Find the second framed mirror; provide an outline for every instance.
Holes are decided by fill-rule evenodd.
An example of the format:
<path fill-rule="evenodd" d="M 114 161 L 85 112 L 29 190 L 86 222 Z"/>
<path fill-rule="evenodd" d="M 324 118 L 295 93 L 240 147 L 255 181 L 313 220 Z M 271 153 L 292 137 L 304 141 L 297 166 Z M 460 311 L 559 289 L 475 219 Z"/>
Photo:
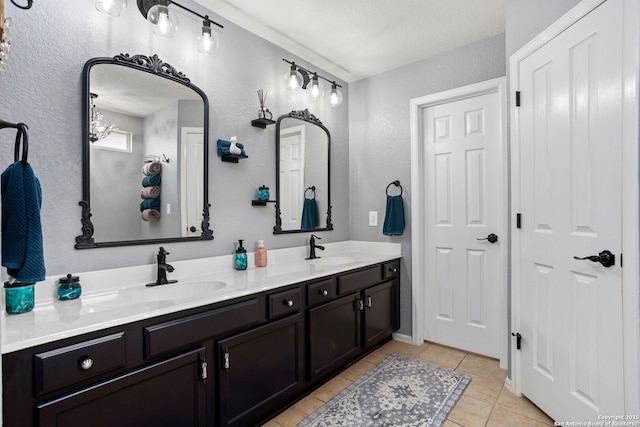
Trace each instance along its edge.
<path fill-rule="evenodd" d="M 330 151 L 331 139 L 329 130 L 323 125 L 321 121 L 307 110 L 290 112 L 278 118 L 276 124 L 276 223 L 274 227 L 274 234 L 332 230 L 330 192 Z"/>

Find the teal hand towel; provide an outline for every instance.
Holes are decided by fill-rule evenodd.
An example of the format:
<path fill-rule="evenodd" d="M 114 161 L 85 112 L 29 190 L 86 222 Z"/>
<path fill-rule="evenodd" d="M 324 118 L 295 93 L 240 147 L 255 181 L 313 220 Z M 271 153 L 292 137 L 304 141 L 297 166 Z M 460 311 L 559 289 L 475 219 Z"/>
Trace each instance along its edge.
<path fill-rule="evenodd" d="M 4 171 L 1 176 L 2 224 L 2 265 L 6 267 L 9 275 L 19 281 L 25 283 L 33 283 L 45 280 L 45 269 L 41 221 L 40 215 L 42 200 L 41 186 L 31 167 L 28 163 L 23 167 L 22 162 L 15 162 Z"/>
<path fill-rule="evenodd" d="M 157 174 L 153 174 L 155 175 L 150 175 L 143 178 L 142 182 L 142 186 L 144 187 L 159 186 L 161 183 L 161 175 Z"/>
<path fill-rule="evenodd" d="M 405 225 L 404 213 L 403 200 L 401 195 L 391 196 L 387 195 L 385 218 L 383 228 L 383 234 L 391 236 L 402 235 L 404 231 Z"/>
<path fill-rule="evenodd" d="M 222 157 L 224 155 L 229 155 L 230 153 L 229 146 L 230 148 L 231 142 L 229 141 L 218 139 L 217 142 L 217 152 L 218 156 Z M 244 145 L 240 143 L 236 143 L 236 146 L 241 149 L 241 155 L 246 155 L 245 148 L 244 150 Z"/>
<path fill-rule="evenodd" d="M 301 223 L 301 229 L 305 230 L 314 229 L 319 226 L 319 217 L 317 203 L 315 198 L 309 199 L 305 197 L 303 205 L 303 209 Z"/>
<path fill-rule="evenodd" d="M 151 209 L 160 210 L 160 199 L 158 198 L 152 198 L 148 199 L 144 199 L 140 204 L 140 210 L 141 212 L 147 209 Z"/>

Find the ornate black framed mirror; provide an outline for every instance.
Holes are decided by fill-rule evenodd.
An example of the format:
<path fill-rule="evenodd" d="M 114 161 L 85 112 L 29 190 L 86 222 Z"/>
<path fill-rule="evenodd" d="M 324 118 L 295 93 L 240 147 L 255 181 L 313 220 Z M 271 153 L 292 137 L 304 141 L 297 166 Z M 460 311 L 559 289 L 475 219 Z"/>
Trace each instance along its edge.
<path fill-rule="evenodd" d="M 83 200 L 79 203 L 82 207 L 82 234 L 76 237 L 75 249 L 80 249 L 213 239 L 213 231 L 209 228 L 208 167 L 209 104 L 206 94 L 172 66 L 154 56 L 120 54 L 112 58 L 105 57 L 93 58 L 86 62 L 83 71 Z"/>
<path fill-rule="evenodd" d="M 331 139 L 329 131 L 318 118 L 305 109 L 280 116 L 276 121 L 276 223 L 274 227 L 274 234 L 295 233 L 333 230 L 331 219 L 330 184 L 330 151 Z"/>

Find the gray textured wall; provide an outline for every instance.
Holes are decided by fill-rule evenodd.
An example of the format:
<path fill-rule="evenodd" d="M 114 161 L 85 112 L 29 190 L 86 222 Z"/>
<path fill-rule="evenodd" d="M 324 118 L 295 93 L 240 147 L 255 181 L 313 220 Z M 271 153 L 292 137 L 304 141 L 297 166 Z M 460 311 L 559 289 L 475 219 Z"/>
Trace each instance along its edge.
<path fill-rule="evenodd" d="M 507 60 L 514 53 L 569 10 L 580 2 L 580 0 L 513 0 L 508 8 L 505 15 L 506 40 L 505 40 Z"/>
<path fill-rule="evenodd" d="M 410 214 L 412 194 L 410 181 L 411 177 L 409 105 L 410 99 L 506 75 L 504 33 L 376 76 L 350 84 L 349 118 L 350 122 L 350 216 L 351 238 L 358 240 L 401 242 L 403 251 L 401 295 L 401 333 L 411 335 L 412 306 L 411 293 L 411 237 Z M 385 187 L 397 178 L 404 190 L 406 228 L 402 237 L 390 237 L 382 234 L 385 206 Z M 368 222 L 368 211 L 378 211 L 379 219 L 377 227 L 369 227 Z"/>
<path fill-rule="evenodd" d="M 210 178 L 211 224 L 216 239 L 206 242 L 175 243 L 166 245 L 174 260 L 229 254 L 234 251 L 234 241 L 242 237 L 252 249 L 256 240 L 264 239 L 267 249 L 304 245 L 307 234 L 273 236 L 274 214 L 273 204 L 266 208 L 252 207 L 250 201 L 255 198 L 257 188 L 263 184 L 275 189 L 275 125 L 264 130 L 250 126 L 250 121 L 257 116 L 257 89 L 273 90 L 266 103 L 275 116 L 309 107 L 306 101 L 289 102 L 283 82 L 287 66 L 281 58 L 293 60 L 332 79 L 331 75 L 217 16 L 191 1 L 185 0 L 185 5 L 223 24 L 220 53 L 209 56 L 198 54 L 194 45 L 195 28 L 202 23 L 191 15 L 179 12 L 180 28 L 173 40 L 155 37 L 132 0 L 121 17 L 109 18 L 98 13 L 89 1 L 34 2 L 32 10 L 22 11 L 6 1 L 5 14 L 13 19 L 13 44 L 7 72 L 0 74 L 0 118 L 12 122 L 25 122 L 30 128 L 30 161 L 43 187 L 42 212 L 45 256 L 48 276 L 156 262 L 157 245 L 79 250 L 73 248 L 75 236 L 81 233 L 79 200 L 82 196 L 81 159 L 81 86 L 83 65 L 90 58 L 125 53 L 150 55 L 154 53 L 183 73 L 207 94 L 210 104 Z M 349 237 L 348 85 L 336 78 L 345 88 L 343 105 L 335 109 L 322 105 L 311 109 L 332 132 L 333 191 L 332 196 L 334 231 L 321 233 L 324 242 L 344 240 Z M 221 162 L 214 151 L 217 138 L 227 139 L 234 135 L 246 145 L 249 158 L 237 164 Z M 5 130 L 0 133 L 0 169 L 13 162 L 13 132 Z"/>

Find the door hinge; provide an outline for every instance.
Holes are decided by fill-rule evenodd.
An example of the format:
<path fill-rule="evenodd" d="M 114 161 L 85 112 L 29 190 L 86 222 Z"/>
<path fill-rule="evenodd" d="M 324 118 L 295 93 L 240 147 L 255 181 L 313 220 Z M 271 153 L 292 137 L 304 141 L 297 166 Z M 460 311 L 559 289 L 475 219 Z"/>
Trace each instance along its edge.
<path fill-rule="evenodd" d="M 521 229 L 521 213 L 517 213 L 516 216 L 516 228 Z"/>
<path fill-rule="evenodd" d="M 521 103 L 520 95 L 520 91 L 516 91 L 515 94 L 515 105 L 516 107 L 520 107 Z"/>
<path fill-rule="evenodd" d="M 516 348 L 517 350 L 521 350 L 521 346 L 522 336 L 520 333 L 511 333 L 512 336 L 516 337 Z"/>
<path fill-rule="evenodd" d="M 230 355 L 228 351 L 224 349 L 223 354 L 223 369 L 227 370 L 230 369 Z"/>
<path fill-rule="evenodd" d="M 208 369 L 207 371 L 208 365 L 206 361 L 206 359 L 203 355 L 201 362 L 200 360 L 200 376 L 205 384 L 208 377 Z"/>

